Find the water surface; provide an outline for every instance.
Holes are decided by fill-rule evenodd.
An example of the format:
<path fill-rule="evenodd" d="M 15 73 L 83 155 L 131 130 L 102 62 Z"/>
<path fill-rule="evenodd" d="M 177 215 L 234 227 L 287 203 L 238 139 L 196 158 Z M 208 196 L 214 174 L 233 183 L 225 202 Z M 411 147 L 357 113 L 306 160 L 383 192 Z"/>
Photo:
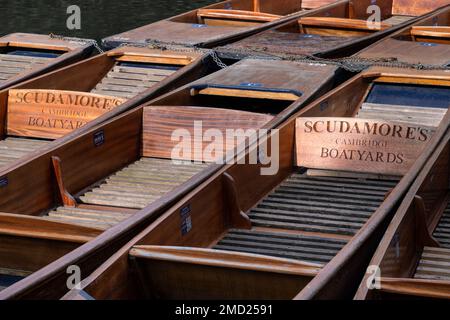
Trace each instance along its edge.
<path fill-rule="evenodd" d="M 24 0 L 0 0 L 0 6 L 2 14 L 0 29 L 0 35 L 16 32 L 40 33 L 47 34 L 52 33 L 75 37 L 89 38 L 99 40 L 107 36 L 122 32 L 202 6 L 219 1 L 214 0 L 98 0 Z M 81 30 L 70 30 L 65 26 L 68 18 L 67 9 L 70 5 L 78 5 L 81 10 Z"/>

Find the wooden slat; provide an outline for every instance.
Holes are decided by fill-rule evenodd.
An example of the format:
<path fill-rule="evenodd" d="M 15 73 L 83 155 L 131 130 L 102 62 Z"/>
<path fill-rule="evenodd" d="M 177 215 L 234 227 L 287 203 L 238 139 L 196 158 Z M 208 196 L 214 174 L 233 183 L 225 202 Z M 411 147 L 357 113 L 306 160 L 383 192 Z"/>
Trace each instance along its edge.
<path fill-rule="evenodd" d="M 347 235 L 354 235 L 364 224 L 383 201 L 387 192 L 391 189 L 391 182 L 379 181 L 361 181 L 356 179 L 331 177 L 327 178 L 319 177 L 314 177 L 298 174 L 293 174 L 254 208 L 248 214 L 254 226 L 303 231 Z"/>
<path fill-rule="evenodd" d="M 52 58 L 44 58 L 32 57 L 20 56 L 4 54 L 0 54 L 0 80 L 8 80 L 25 72 L 35 67 L 39 66 L 48 62 Z"/>
<path fill-rule="evenodd" d="M 392 25 L 398 25 L 406 22 L 410 20 L 415 18 L 414 16 L 410 16 L 394 15 L 387 19 L 383 20 L 384 23 Z"/>
<path fill-rule="evenodd" d="M 130 217 L 130 213 L 122 213 L 114 211 L 111 211 L 107 209 L 103 210 L 86 208 L 72 207 L 60 207 L 55 210 L 48 213 L 48 218 L 46 219 L 51 219 L 53 221 L 57 221 L 72 224 L 76 224 L 97 227 L 104 230 Z"/>
<path fill-rule="evenodd" d="M 388 105 L 364 103 L 361 108 L 358 114 L 358 118 L 369 119 L 377 119 L 389 121 L 396 121 L 437 128 L 440 124 L 448 109 L 438 108 L 415 107 L 411 106 Z"/>
<path fill-rule="evenodd" d="M 141 159 L 107 178 L 104 183 L 81 196 L 80 199 L 87 204 L 141 209 L 153 202 L 169 191 L 185 182 L 206 167 L 206 164 L 173 164 L 171 160 L 151 158 L 141 158 Z"/>
<path fill-rule="evenodd" d="M 434 236 L 439 242 L 441 246 L 445 248 L 450 249 L 450 205 L 449 203 L 443 214 L 434 232 Z"/>
<path fill-rule="evenodd" d="M 418 267 L 414 277 L 418 279 L 426 279 L 443 280 L 450 281 L 450 249 L 439 248 L 425 247 Z"/>
<path fill-rule="evenodd" d="M 152 259 L 163 261 L 170 261 L 182 263 L 192 263 L 195 265 L 206 265 L 220 267 L 229 267 L 235 269 L 257 270 L 261 271 L 294 274 L 317 274 L 320 269 L 321 265 L 312 263 L 303 263 L 299 261 L 280 260 L 268 257 L 251 255 L 235 252 L 223 252 L 216 250 L 200 248 L 194 248 L 159 246 L 147 246 L 143 245 L 133 247 L 129 254 L 134 258 L 143 260 Z"/>
<path fill-rule="evenodd" d="M 300 25 L 309 26 L 325 27 L 336 28 L 351 29 L 373 31 L 389 29 L 392 25 L 381 21 L 379 28 L 370 29 L 366 20 L 352 19 L 343 18 L 327 17 L 304 17 L 299 20 Z"/>
<path fill-rule="evenodd" d="M 119 66 L 115 66 L 98 84 L 91 92 L 106 95 L 112 95 L 129 99 L 141 93 L 155 85 L 169 76 L 176 72 L 176 70 L 169 70 L 156 68 Z"/>
<path fill-rule="evenodd" d="M 199 9 L 197 12 L 198 17 L 202 19 L 206 18 L 210 18 L 241 21 L 240 20 L 246 21 L 265 22 L 271 22 L 277 20 L 281 18 L 281 16 L 277 15 L 259 12 L 251 11 L 236 10 L 216 9 Z"/>
<path fill-rule="evenodd" d="M 450 38 L 450 27 L 443 27 L 423 26 L 413 26 L 410 32 L 412 36 L 430 37 L 437 38 Z"/>
<path fill-rule="evenodd" d="M 232 229 L 219 242 L 214 248 L 221 250 L 244 252 L 298 260 L 315 263 L 321 265 L 325 264 L 331 260 L 346 243 L 346 241 L 335 239 L 275 232 L 266 232 L 251 230 L 244 230 Z"/>
<path fill-rule="evenodd" d="M 19 138 L 7 138 L 0 141 L 0 166 L 6 165 L 38 149 L 42 147 L 48 143 L 48 141 L 44 140 L 31 139 Z"/>

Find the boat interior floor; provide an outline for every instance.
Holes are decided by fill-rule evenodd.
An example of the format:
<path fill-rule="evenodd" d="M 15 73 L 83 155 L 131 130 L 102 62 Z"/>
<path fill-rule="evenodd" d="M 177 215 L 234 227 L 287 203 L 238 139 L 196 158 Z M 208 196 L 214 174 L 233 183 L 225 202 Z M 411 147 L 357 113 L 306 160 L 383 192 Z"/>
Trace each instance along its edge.
<path fill-rule="evenodd" d="M 434 238 L 438 241 L 441 246 L 442 247 L 450 250 L 450 202 L 445 209 L 441 218 L 433 234 Z"/>
<path fill-rule="evenodd" d="M 31 152 L 36 150 L 43 146 L 49 142 L 49 140 L 35 139 L 30 138 L 12 137 L 7 137 L 3 140 L 0 140 L 0 167 L 7 165 L 16 160 Z"/>
<path fill-rule="evenodd" d="M 41 66 L 47 63 L 52 58 L 35 55 L 22 55 L 11 53 L 7 54 L 0 54 L 0 83 L 8 80 L 20 74 L 30 70 L 36 67 Z"/>
<path fill-rule="evenodd" d="M 119 62 L 116 66 L 111 69 L 108 73 L 97 85 L 91 92 L 93 93 L 118 97 L 129 99 L 145 91 L 176 72 L 181 67 L 177 66 L 169 66 L 138 63 Z"/>
<path fill-rule="evenodd" d="M 372 103 L 366 103 L 368 102 L 362 104 L 357 116 L 360 118 L 369 119 L 376 119 L 390 121 L 406 122 L 406 123 L 437 128 L 447 112 L 447 108 L 438 108 L 426 107 L 408 106 L 392 105 Z"/>
<path fill-rule="evenodd" d="M 450 281 L 450 248 L 424 247 L 421 259 L 415 273 L 414 278 L 418 279 L 431 280 L 439 280 Z"/>
<path fill-rule="evenodd" d="M 386 195 L 399 182 L 394 180 L 362 180 L 358 178 L 349 178 L 329 176 L 310 176 L 306 174 L 294 173 L 283 182 L 247 213 L 252 223 L 252 230 L 240 230 L 232 229 L 216 244 L 215 249 L 245 252 L 292 259 L 321 264 L 325 264 L 333 258 L 337 253 L 366 222 L 382 203 Z"/>
<path fill-rule="evenodd" d="M 106 229 L 129 217 L 133 213 L 155 201 L 168 192 L 185 182 L 208 166 L 208 163 L 200 163 L 184 162 L 175 164 L 169 159 L 143 157 L 118 171 L 84 191 L 76 198 L 80 200 L 80 205 L 76 207 L 61 206 L 48 213 L 47 219 L 77 224 L 92 226 L 102 229 Z"/>
<path fill-rule="evenodd" d="M 264 53 L 276 52 L 282 54 L 305 54 L 305 55 L 327 50 L 357 39 L 357 37 L 329 36 L 299 33 L 274 31 L 267 31 L 255 36 L 242 40 L 234 45 L 232 44 L 225 47 L 238 50 L 239 49 L 258 50 L 258 48 L 265 47 Z M 302 46 L 298 46 L 300 42 Z"/>
<path fill-rule="evenodd" d="M 120 62 L 113 68 L 107 74 L 97 85 L 91 92 L 93 93 L 118 97 L 129 99 L 143 92 L 166 78 L 176 72 L 180 68 L 177 66 L 168 66 L 154 65 L 139 63 L 124 63 Z M 52 140 L 33 139 L 32 137 L 23 138 L 19 137 L 8 137 L 0 142 L 0 166 L 6 165 L 43 146 Z M 0 55 L 0 79 L 1 81 L 2 60 L 2 55 Z M 11 56 L 11 59 L 24 58 L 20 56 Z M 37 59 L 33 56 L 32 59 Z"/>
<path fill-rule="evenodd" d="M 401 15 L 394 15 L 389 18 L 382 21 L 384 23 L 386 23 L 392 25 L 398 25 L 409 21 L 417 17 L 413 16 Z"/>

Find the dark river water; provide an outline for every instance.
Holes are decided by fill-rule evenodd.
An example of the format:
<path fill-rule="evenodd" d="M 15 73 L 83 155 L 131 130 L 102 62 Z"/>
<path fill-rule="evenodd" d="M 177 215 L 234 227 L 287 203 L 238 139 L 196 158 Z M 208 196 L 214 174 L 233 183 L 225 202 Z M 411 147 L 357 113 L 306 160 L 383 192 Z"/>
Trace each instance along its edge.
<path fill-rule="evenodd" d="M 51 33 L 77 37 L 81 37 L 99 40 L 104 37 L 128 30 L 205 5 L 220 1 L 212 0 L 82 0 L 0 0 L 0 8 L 1 16 L 0 31 L 2 35 L 14 32 L 42 33 L 47 34 Z M 77 5 L 80 9 L 81 30 L 68 30 L 66 22 L 70 16 L 67 12 L 67 8 L 72 5 Z"/>

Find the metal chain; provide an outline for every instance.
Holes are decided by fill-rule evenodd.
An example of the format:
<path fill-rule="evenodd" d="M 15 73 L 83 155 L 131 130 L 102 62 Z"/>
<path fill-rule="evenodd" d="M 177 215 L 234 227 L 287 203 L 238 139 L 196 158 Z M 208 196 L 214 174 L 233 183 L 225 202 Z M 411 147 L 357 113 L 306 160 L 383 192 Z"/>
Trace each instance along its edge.
<path fill-rule="evenodd" d="M 259 57 L 254 53 L 262 55 L 260 56 L 267 59 L 285 60 L 309 63 L 319 63 L 337 66 L 351 72 L 361 72 L 372 66 L 401 68 L 408 69 L 406 68 L 421 70 L 450 70 L 450 64 L 439 65 L 425 64 L 416 64 L 398 61 L 398 58 L 383 58 L 373 59 L 358 57 L 352 57 L 333 59 L 322 58 L 310 55 L 296 55 L 269 53 L 264 48 L 258 49 L 254 48 L 250 49 L 234 49 L 227 49 L 228 52 L 248 57 L 250 56 Z"/>
<path fill-rule="evenodd" d="M 219 57 L 215 51 L 213 50 L 212 49 L 210 54 L 213 60 L 217 65 L 218 66 L 222 69 L 224 69 L 228 67 Z"/>
<path fill-rule="evenodd" d="M 85 39 L 73 37 L 69 37 L 58 35 L 56 35 L 52 33 L 50 33 L 49 36 L 50 38 L 55 39 L 66 41 L 79 42 L 77 43 L 88 44 L 93 45 L 98 52 L 100 53 L 104 53 L 103 49 L 100 46 L 96 40 L 90 39 Z"/>

